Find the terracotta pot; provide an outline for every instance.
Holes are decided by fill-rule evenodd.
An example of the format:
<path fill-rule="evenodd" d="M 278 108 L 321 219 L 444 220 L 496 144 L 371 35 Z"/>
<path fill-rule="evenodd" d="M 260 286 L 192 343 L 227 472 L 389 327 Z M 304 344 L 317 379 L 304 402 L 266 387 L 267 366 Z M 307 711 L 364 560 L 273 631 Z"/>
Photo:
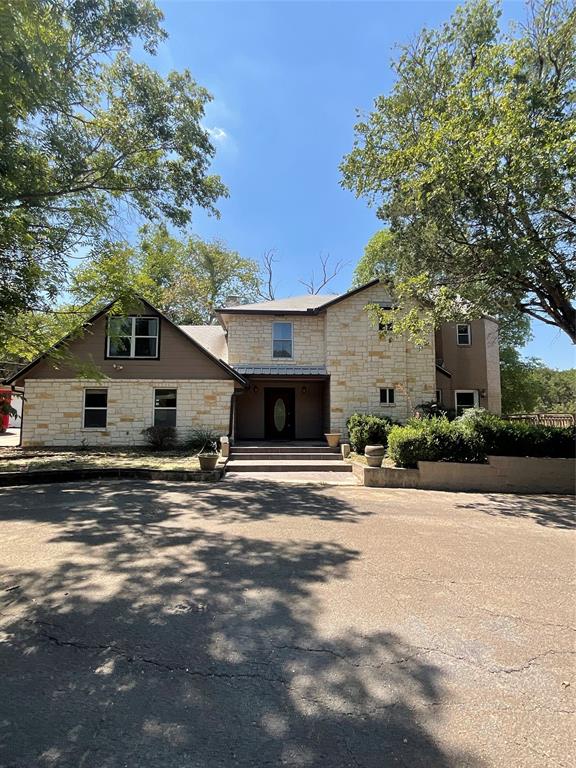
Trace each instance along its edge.
<path fill-rule="evenodd" d="M 330 448 L 337 448 L 339 444 L 341 436 L 341 433 L 325 433 L 325 437 Z"/>
<path fill-rule="evenodd" d="M 218 454 L 199 454 L 198 457 L 200 465 L 201 470 L 206 471 L 211 471 L 215 469 L 219 458 Z"/>
<path fill-rule="evenodd" d="M 383 445 L 367 445 L 365 448 L 365 456 L 369 467 L 380 467 L 382 463 L 385 453 L 385 449 Z"/>

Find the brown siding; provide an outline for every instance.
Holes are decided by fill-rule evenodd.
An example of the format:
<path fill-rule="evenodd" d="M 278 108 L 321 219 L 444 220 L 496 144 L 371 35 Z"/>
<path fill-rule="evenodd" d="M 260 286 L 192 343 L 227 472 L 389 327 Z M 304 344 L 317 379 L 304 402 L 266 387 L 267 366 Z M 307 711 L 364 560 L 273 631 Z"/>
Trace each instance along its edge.
<path fill-rule="evenodd" d="M 437 358 L 442 359 L 444 367 L 453 375 L 450 379 L 437 370 L 436 374 L 437 388 L 442 391 L 442 404 L 447 408 L 455 408 L 454 394 L 456 390 L 476 390 L 485 392 L 485 396 L 479 399 L 479 406 L 497 413 L 500 411 L 500 383 L 498 365 L 498 337 L 497 324 L 488 319 L 478 319 L 470 322 L 471 330 L 471 346 L 461 346 L 457 344 L 455 323 L 444 324 L 436 333 L 437 345 Z"/>
<path fill-rule="evenodd" d="M 48 358 L 40 362 L 15 383 L 21 386 L 25 379 L 47 378 L 52 379 L 67 379 L 77 377 L 82 366 L 94 365 L 105 377 L 123 379 L 211 379 L 224 380 L 232 377 L 227 372 L 199 349 L 178 330 L 167 321 L 160 319 L 159 358 L 151 360 L 105 359 L 106 347 L 106 316 L 102 316 L 85 332 L 82 337 L 71 341 L 67 347 L 73 359 L 56 360 Z M 152 316 L 156 314 L 146 309 L 142 315 Z M 123 367 L 114 369 L 114 365 Z"/>

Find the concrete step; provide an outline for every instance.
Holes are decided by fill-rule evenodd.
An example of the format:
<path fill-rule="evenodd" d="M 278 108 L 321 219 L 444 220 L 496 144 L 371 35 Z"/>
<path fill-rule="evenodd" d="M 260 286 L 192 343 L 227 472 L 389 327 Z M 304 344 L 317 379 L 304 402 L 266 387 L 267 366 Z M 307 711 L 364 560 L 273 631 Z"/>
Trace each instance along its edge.
<path fill-rule="evenodd" d="M 233 449 L 230 455 L 232 459 L 260 461 L 268 460 L 268 459 L 281 461 L 311 461 L 315 462 L 322 461 L 336 461 L 339 459 L 338 454 L 326 451 L 315 453 L 301 453 L 296 451 L 269 453 L 257 452 L 255 451 L 238 453 Z"/>
<path fill-rule="evenodd" d="M 341 460 L 326 460 L 310 461 L 298 459 L 287 460 L 263 458 L 256 460 L 248 460 L 233 457 L 227 462 L 226 469 L 226 473 L 239 472 L 352 472 L 352 465 Z"/>
<path fill-rule="evenodd" d="M 339 448 L 330 448 L 326 445 L 320 446 L 280 445 L 268 446 L 256 445 L 237 445 L 231 446 L 231 454 L 261 454 L 265 455 L 272 454 L 285 454 L 289 453 L 304 454 L 322 454 L 324 453 L 337 454 L 341 453 Z"/>

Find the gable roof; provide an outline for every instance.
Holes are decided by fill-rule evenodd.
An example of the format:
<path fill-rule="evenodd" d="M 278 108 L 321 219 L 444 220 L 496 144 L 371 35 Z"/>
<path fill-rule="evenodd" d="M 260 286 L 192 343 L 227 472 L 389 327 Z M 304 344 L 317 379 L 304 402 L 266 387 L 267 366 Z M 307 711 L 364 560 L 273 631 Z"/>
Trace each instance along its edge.
<path fill-rule="evenodd" d="M 218 325 L 182 325 L 178 327 L 186 334 L 212 354 L 222 360 L 227 362 L 228 356 L 228 351 L 226 333 L 222 326 Z"/>
<path fill-rule="evenodd" d="M 188 342 L 228 373 L 232 377 L 244 386 L 249 384 L 239 373 L 197 341 L 144 298 L 135 293 L 134 298 L 157 315 L 186 338 Z M 10 384 L 23 377 L 54 350 L 59 348 L 68 342 L 78 331 L 87 329 L 105 314 L 119 301 L 119 297 L 112 301 L 63 338 L 16 373 L 4 380 L 4 384 Z"/>
<path fill-rule="evenodd" d="M 307 294 L 299 296 L 285 298 L 251 304 L 237 305 L 229 307 L 224 307 L 217 310 L 218 314 L 286 314 L 305 315 L 316 314 L 380 282 L 378 278 L 342 294 Z"/>

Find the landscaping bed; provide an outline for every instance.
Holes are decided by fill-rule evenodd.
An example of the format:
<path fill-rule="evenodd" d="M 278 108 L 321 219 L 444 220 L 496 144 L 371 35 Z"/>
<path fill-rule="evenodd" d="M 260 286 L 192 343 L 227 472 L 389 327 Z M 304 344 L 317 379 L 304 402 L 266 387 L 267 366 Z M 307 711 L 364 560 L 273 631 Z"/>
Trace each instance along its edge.
<path fill-rule="evenodd" d="M 0 456 L 0 486 L 20 485 L 34 483 L 64 482 L 78 480 L 135 478 L 146 480 L 170 480 L 186 482 L 215 481 L 222 477 L 225 465 L 221 463 L 213 470 L 201 470 L 198 458 L 183 451 L 152 452 L 140 449 L 68 450 L 16 448 L 3 450 Z"/>
<path fill-rule="evenodd" d="M 45 470 L 98 469 L 108 468 L 121 469 L 145 469 L 183 471 L 199 470 L 199 462 L 197 457 L 181 451 L 155 452 L 140 449 L 76 450 L 71 449 L 67 450 L 17 448 L 6 449 L 0 453 L 0 473 L 17 471 L 26 472 Z"/>

